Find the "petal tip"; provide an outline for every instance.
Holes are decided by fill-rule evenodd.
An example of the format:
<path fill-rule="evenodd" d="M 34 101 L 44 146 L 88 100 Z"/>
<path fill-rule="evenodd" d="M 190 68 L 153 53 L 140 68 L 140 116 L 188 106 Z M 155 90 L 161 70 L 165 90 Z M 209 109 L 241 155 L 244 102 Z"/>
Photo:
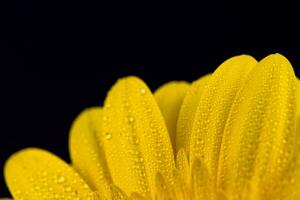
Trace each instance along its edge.
<path fill-rule="evenodd" d="M 285 56 L 279 53 L 274 53 L 276 54 L 271 54 L 262 59 L 260 62 L 264 64 L 271 64 L 273 66 L 277 66 L 282 68 L 289 69 L 293 70 L 292 64 L 290 62 Z"/>
<path fill-rule="evenodd" d="M 241 55 L 237 55 L 230 58 L 242 59 L 245 59 L 256 60 L 253 56 L 246 54 L 239 54 Z"/>
<path fill-rule="evenodd" d="M 117 82 L 130 81 L 142 81 L 142 79 L 138 77 L 133 75 L 129 75 L 129 76 L 122 77 L 117 80 Z"/>
<path fill-rule="evenodd" d="M 7 168 L 11 161 L 17 160 L 18 159 L 24 156 L 28 156 L 26 155 L 30 154 L 34 152 L 35 154 L 38 150 L 39 151 L 43 150 L 35 147 L 28 147 L 23 149 L 22 149 L 14 153 L 10 156 L 8 158 L 5 163 L 4 170 Z"/>
<path fill-rule="evenodd" d="M 287 58 L 283 55 L 279 53 L 273 53 L 275 54 L 271 54 L 265 57 L 263 60 L 267 60 L 268 58 L 268 60 L 281 61 L 285 61 L 289 62 Z"/>
<path fill-rule="evenodd" d="M 22 149 L 14 153 L 10 156 L 7 159 L 4 165 L 4 171 L 3 169 L 4 175 L 4 179 L 8 186 L 9 184 L 8 185 L 9 176 L 11 175 L 10 171 L 15 169 L 14 168 L 15 164 L 20 162 L 24 158 L 28 158 L 28 155 L 32 155 L 32 153 L 37 153 L 35 152 L 41 151 L 41 149 L 34 147 L 29 147 Z"/>
<path fill-rule="evenodd" d="M 222 69 L 223 71 L 225 68 L 227 72 L 228 71 L 227 68 L 230 67 L 231 69 L 232 65 L 243 66 L 255 66 L 257 64 L 257 60 L 253 57 L 249 55 L 245 54 L 241 54 L 243 55 L 238 55 L 231 57 L 223 62 L 216 70 L 216 71 L 220 71 Z"/>
<path fill-rule="evenodd" d="M 38 148 L 32 147 L 28 147 L 23 149 L 22 149 L 14 153 L 10 156 L 8 158 L 5 165 L 6 167 L 7 163 L 8 163 L 12 160 L 16 159 L 24 155 L 25 154 L 26 154 L 37 151 L 41 150 Z"/>

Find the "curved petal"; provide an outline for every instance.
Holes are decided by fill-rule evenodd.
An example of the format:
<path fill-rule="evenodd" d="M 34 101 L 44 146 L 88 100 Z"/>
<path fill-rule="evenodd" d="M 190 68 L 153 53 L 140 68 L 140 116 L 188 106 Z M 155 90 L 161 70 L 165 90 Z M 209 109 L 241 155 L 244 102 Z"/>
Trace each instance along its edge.
<path fill-rule="evenodd" d="M 207 167 L 204 165 L 205 164 L 198 159 L 195 159 L 192 165 L 192 188 L 193 192 L 192 192 L 194 199 L 204 199 L 211 200 L 216 199 L 215 197 L 215 193 L 212 189 L 210 181 L 211 181 L 209 173 Z"/>
<path fill-rule="evenodd" d="M 32 148 L 28 148 L 18 152 L 9 158 L 5 165 L 5 179 L 9 189 L 15 199 L 47 200 L 48 199 L 87 199 L 94 193 L 79 175 L 68 165 L 63 161 L 51 153 L 44 150 Z"/>
<path fill-rule="evenodd" d="M 221 151 L 218 177 L 220 186 L 229 192 L 235 193 L 245 187 L 247 181 L 252 180 L 252 184 L 259 191 L 252 191 L 253 196 L 260 193 L 258 196 L 272 199 L 272 194 L 276 190 L 274 187 L 278 182 L 280 186 L 282 180 L 289 170 L 288 170 L 297 152 L 296 139 L 296 85 L 294 72 L 288 60 L 279 54 L 275 54 L 264 58 L 253 70 L 249 76 L 245 86 L 239 93 L 233 105 L 225 127 Z"/>
<path fill-rule="evenodd" d="M 295 168 L 291 170 L 290 171 L 292 175 L 290 176 L 286 176 L 289 178 L 285 179 L 288 181 L 286 183 L 285 194 L 291 198 L 287 198 L 287 199 L 296 200 L 300 199 L 300 189 L 299 191 L 300 185 L 300 153 L 299 149 L 298 152 L 295 164 L 291 167 Z M 298 146 L 299 148 L 299 145 Z"/>
<path fill-rule="evenodd" d="M 156 199 L 167 200 L 175 199 L 174 194 L 172 191 L 171 185 L 167 184 L 163 176 L 159 173 L 157 173 L 156 176 L 155 180 L 156 184 L 155 192 L 153 192 L 152 197 L 152 199 Z"/>
<path fill-rule="evenodd" d="M 176 158 L 176 165 L 178 172 L 182 178 L 185 184 L 189 186 L 191 178 L 191 173 L 189 164 L 187 156 L 184 149 L 182 147 L 178 152 Z"/>
<path fill-rule="evenodd" d="M 220 148 L 224 129 L 229 112 L 237 93 L 244 84 L 247 78 L 249 73 L 258 62 L 253 57 L 245 55 L 241 55 L 229 59 L 222 63 L 212 75 L 203 91 L 196 111 L 191 135 L 190 148 L 190 161 L 192 164 L 195 159 L 200 159 L 208 169 L 212 179 L 216 179 L 216 175 L 218 164 Z"/>
<path fill-rule="evenodd" d="M 129 199 L 132 200 L 146 200 L 148 199 L 144 197 L 138 193 L 132 193 Z"/>
<path fill-rule="evenodd" d="M 155 175 L 159 172 L 165 177 L 167 182 L 172 182 L 172 173 L 175 166 L 174 161 L 172 148 L 169 136 L 161 113 L 151 92 L 143 81 L 135 77 L 128 77 L 119 80 L 112 88 L 109 92 L 105 102 L 103 113 L 104 120 L 103 127 L 103 133 L 105 138 L 104 142 L 105 150 L 109 167 L 114 183 L 125 191 L 129 195 L 133 192 L 137 192 L 143 195 L 149 194 L 151 189 L 155 188 Z"/>
<path fill-rule="evenodd" d="M 296 107 L 297 109 L 296 108 L 297 112 L 297 116 L 300 120 L 300 81 L 297 77 L 296 80 L 296 99 L 297 97 Z"/>
<path fill-rule="evenodd" d="M 174 183 L 175 184 L 171 185 L 171 191 L 174 197 L 173 199 L 183 200 L 184 199 L 191 199 L 191 195 L 189 189 L 190 189 L 190 185 L 189 183 L 187 184 L 184 179 L 188 179 L 182 176 L 183 173 L 179 170 L 174 170 Z"/>
<path fill-rule="evenodd" d="M 121 190 L 121 189 L 114 185 L 111 185 L 112 199 L 113 200 L 127 200 L 129 199 L 127 195 L 126 195 L 124 191 Z"/>
<path fill-rule="evenodd" d="M 184 148 L 186 153 L 189 155 L 190 136 L 191 134 L 192 127 L 194 120 L 194 118 L 200 98 L 203 90 L 205 86 L 208 82 L 210 75 L 210 74 L 204 76 L 193 82 L 186 93 L 180 109 L 177 122 L 176 139 L 176 149 L 177 153 L 181 148 Z"/>
<path fill-rule="evenodd" d="M 300 199 L 300 189 L 299 191 L 300 185 L 300 130 L 300 115 L 299 111 L 300 103 L 300 81 L 297 77 L 296 82 L 296 92 L 297 116 L 296 126 L 297 148 L 293 153 L 295 157 L 290 161 L 290 164 L 286 170 L 284 177 L 276 186 L 278 189 L 279 187 L 278 192 L 273 194 L 277 199 L 287 199 L 296 200 Z M 257 187 L 257 184 L 253 186 Z"/>
<path fill-rule="evenodd" d="M 297 138 L 298 146 L 300 146 L 300 81 L 297 77 L 296 83 L 297 87 L 296 92 L 297 102 L 296 100 L 297 112 L 297 123 L 296 121 L 297 126 L 296 124 L 297 128 L 296 126 L 297 132 Z"/>
<path fill-rule="evenodd" d="M 155 91 L 154 96 L 161 111 L 166 123 L 172 144 L 174 152 L 175 152 L 175 147 L 176 129 L 177 121 L 180 108 L 182 104 L 182 102 L 189 87 L 188 83 L 184 81 L 173 81 L 163 85 Z"/>
<path fill-rule="evenodd" d="M 101 133 L 102 131 L 102 110 L 99 106 L 94 108 L 86 109 L 76 118 L 72 126 L 70 133 L 69 143 L 70 153 L 72 164 L 79 174 L 84 177 L 87 182 L 92 189 L 97 191 L 106 198 L 110 198 L 110 185 L 112 182 L 107 165 L 102 143 Z"/>

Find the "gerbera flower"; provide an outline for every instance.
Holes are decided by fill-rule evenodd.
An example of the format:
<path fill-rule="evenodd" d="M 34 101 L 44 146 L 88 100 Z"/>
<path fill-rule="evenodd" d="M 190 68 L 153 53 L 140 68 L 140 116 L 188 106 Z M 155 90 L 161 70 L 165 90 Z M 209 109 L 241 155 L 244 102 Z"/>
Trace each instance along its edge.
<path fill-rule="evenodd" d="M 221 64 L 215 72 L 191 83 L 183 82 L 173 82 L 163 85 L 153 95 L 145 83 L 137 77 L 128 77 L 118 80 L 109 92 L 103 107 L 91 108 L 83 111 L 73 123 L 70 133 L 70 152 L 72 164 L 68 164 L 48 151 L 34 148 L 24 149 L 10 157 L 5 166 L 5 177 L 9 190 L 15 200 L 54 200 L 125 199 L 175 199 L 195 199 L 228 200 L 232 199 L 249 200 L 272 199 L 300 199 L 299 130 L 300 102 L 300 81 L 296 78 L 291 65 L 285 57 L 275 53 L 258 62 L 250 56 L 245 55 L 234 57 Z"/>

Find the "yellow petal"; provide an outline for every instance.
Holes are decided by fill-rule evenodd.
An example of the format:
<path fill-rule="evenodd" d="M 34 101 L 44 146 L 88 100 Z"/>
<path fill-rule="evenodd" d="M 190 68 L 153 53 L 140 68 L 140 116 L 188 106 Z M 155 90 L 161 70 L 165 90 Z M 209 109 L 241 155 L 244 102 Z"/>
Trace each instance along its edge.
<path fill-rule="evenodd" d="M 300 81 L 297 77 L 296 83 L 297 87 L 296 91 L 297 101 L 297 116 L 300 117 Z"/>
<path fill-rule="evenodd" d="M 167 182 L 172 182 L 172 172 L 175 167 L 172 148 L 170 140 L 164 120 L 153 96 L 151 92 L 143 81 L 135 77 L 128 77 L 119 80 L 111 89 L 106 99 L 103 114 L 104 119 L 103 128 L 103 133 L 105 138 L 104 142 L 105 150 L 109 167 L 114 183 L 125 191 L 129 195 L 133 192 L 137 192 L 145 196 L 155 187 L 155 175 L 159 172 L 163 175 Z"/>
<path fill-rule="evenodd" d="M 282 200 L 280 199 L 292 200 L 296 200 L 300 199 L 300 189 L 299 191 L 300 185 L 300 157 L 299 150 L 297 154 L 296 152 L 295 158 L 294 160 L 290 162 L 290 164 L 286 170 L 286 171 L 283 178 L 282 178 L 280 182 L 273 182 L 274 186 L 270 188 L 266 188 L 269 186 L 267 185 L 263 185 L 253 184 L 255 188 L 256 187 L 263 187 L 258 189 L 262 190 L 266 190 L 268 192 L 266 193 L 262 192 L 258 190 L 258 194 L 263 194 L 260 196 L 267 197 L 272 197 L 270 198 L 275 199 Z M 273 189 L 273 191 L 268 191 L 271 189 Z"/>
<path fill-rule="evenodd" d="M 146 200 L 148 199 L 144 197 L 138 193 L 135 193 L 135 192 L 131 194 L 129 199 L 134 200 Z"/>
<path fill-rule="evenodd" d="M 182 102 L 189 87 L 188 83 L 183 81 L 177 82 L 179 81 L 174 81 L 167 83 L 162 86 L 156 90 L 154 94 L 155 98 L 164 118 L 166 123 L 174 151 L 175 151 L 175 146 L 176 128 L 179 111 L 182 104 Z"/>
<path fill-rule="evenodd" d="M 25 149 L 17 153 L 10 157 L 5 166 L 5 179 L 9 189 L 15 199 L 45 200 L 51 199 L 55 200 L 56 199 L 90 199 L 91 195 L 93 194 L 91 190 L 88 186 L 74 170 L 63 161 L 54 155 L 44 150 L 29 148 L 30 149 Z"/>
<path fill-rule="evenodd" d="M 124 191 L 121 190 L 121 189 L 114 185 L 111 185 L 112 199 L 113 200 L 127 200 L 128 198 Z"/>
<path fill-rule="evenodd" d="M 238 91 L 244 83 L 249 73 L 258 62 L 250 56 L 244 55 L 240 55 L 229 59 L 222 63 L 218 68 L 211 76 L 203 91 L 196 111 L 191 135 L 190 148 L 190 162 L 192 163 L 194 159 L 199 158 L 206 166 L 213 179 L 216 179 L 215 175 L 217 171 L 219 155 L 223 132 L 230 109 Z"/>
<path fill-rule="evenodd" d="M 80 114 L 75 120 L 72 126 L 70 133 L 70 139 L 69 143 L 70 149 L 70 153 L 72 164 L 81 176 L 85 178 L 86 181 L 92 189 L 98 191 L 102 195 L 109 199 L 110 195 L 110 185 L 112 182 L 107 165 L 102 143 L 103 143 L 101 136 L 102 128 L 102 109 L 99 107 L 94 107 L 96 108 L 87 109 Z"/>
<path fill-rule="evenodd" d="M 297 142 L 299 147 L 300 145 L 300 81 L 297 77 L 296 84 L 297 82 L 296 86 L 297 84 L 296 95 L 297 99 L 296 103 L 297 109 L 296 127 L 297 135 Z"/>
<path fill-rule="evenodd" d="M 289 198 L 285 198 L 287 199 L 296 200 L 300 199 L 300 189 L 299 191 L 300 185 L 300 154 L 298 150 L 298 156 L 297 156 L 295 164 L 291 167 L 295 169 L 292 169 L 289 171 L 293 171 L 291 176 L 286 176 L 289 177 L 285 180 L 287 180 L 287 186 L 285 189 L 285 194 L 288 194 Z M 299 149 L 299 144 L 298 147 Z"/>
<path fill-rule="evenodd" d="M 190 174 L 190 169 L 188 159 L 184 149 L 182 148 L 178 151 L 176 159 L 176 166 L 178 170 L 179 173 L 184 181 L 185 184 L 189 186 L 190 180 L 191 179 Z"/>
<path fill-rule="evenodd" d="M 297 127 L 297 134 L 298 138 L 297 140 L 299 147 L 300 145 L 300 81 L 297 77 L 296 83 L 297 87 L 296 91 L 297 103 L 296 101 L 297 111 L 297 123 L 296 121 Z"/>
<path fill-rule="evenodd" d="M 193 196 L 194 198 L 192 199 L 200 200 L 204 200 L 215 199 L 214 193 L 212 189 L 210 181 L 211 181 L 209 173 L 206 166 L 198 159 L 195 159 L 192 166 L 192 176 L 193 174 L 192 180 Z"/>
<path fill-rule="evenodd" d="M 263 191 L 268 193 L 266 197 L 270 197 L 272 191 L 276 189 L 273 187 L 275 183 L 280 183 L 287 172 L 288 167 L 297 153 L 296 148 L 296 108 L 295 110 L 296 102 L 296 85 L 294 72 L 288 60 L 279 54 L 269 56 L 264 59 L 254 68 L 250 74 L 246 84 L 237 96 L 230 112 L 224 132 L 219 167 L 219 185 L 227 191 L 235 193 L 242 190 L 245 186 L 246 182 L 252 179 L 254 183 L 258 183 L 253 187 L 258 189 L 261 193 Z"/>
<path fill-rule="evenodd" d="M 186 177 L 184 177 L 182 176 L 182 172 L 179 171 L 181 170 L 174 170 L 174 183 L 171 187 L 172 190 L 171 191 L 174 197 L 173 199 L 190 199 L 192 198 L 191 193 L 191 186 L 190 182 L 188 183 L 185 182 Z"/>
<path fill-rule="evenodd" d="M 14 199 L 8 198 L 0 198 L 0 200 L 12 200 Z"/>
<path fill-rule="evenodd" d="M 171 196 L 172 198 L 169 185 L 165 182 L 164 177 L 159 173 L 157 173 L 155 181 L 156 181 L 156 187 L 155 192 L 153 197 L 155 197 L 152 199 L 158 199 L 165 200 L 172 199 Z"/>
<path fill-rule="evenodd" d="M 202 92 L 203 89 L 209 80 L 210 74 L 208 74 L 193 82 L 186 93 L 180 109 L 178 118 L 176 134 L 176 147 L 177 153 L 180 148 L 184 148 L 186 153 L 189 154 L 190 136 L 194 119 L 194 118 L 197 108 Z"/>

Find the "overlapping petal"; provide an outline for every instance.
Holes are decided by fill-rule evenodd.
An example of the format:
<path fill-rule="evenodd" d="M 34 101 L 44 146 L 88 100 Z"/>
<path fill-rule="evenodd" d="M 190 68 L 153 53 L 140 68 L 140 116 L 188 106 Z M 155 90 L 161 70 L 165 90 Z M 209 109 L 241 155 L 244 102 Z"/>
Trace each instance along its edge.
<path fill-rule="evenodd" d="M 133 192 L 137 192 L 143 195 L 149 195 L 150 191 L 154 191 L 155 185 L 155 177 L 158 172 L 163 175 L 167 182 L 172 182 L 172 173 L 175 166 L 172 148 L 168 132 L 159 108 L 149 88 L 139 79 L 135 77 L 128 77 L 119 80 L 112 88 L 109 92 L 105 102 L 103 113 L 103 133 L 105 150 L 109 167 L 114 183 L 121 188 L 128 194 Z"/>
<path fill-rule="evenodd" d="M 178 171 L 182 178 L 184 182 L 187 186 L 190 186 L 191 177 L 191 173 L 188 159 L 185 151 L 184 148 L 181 148 L 178 152 L 176 158 L 176 166 Z"/>
<path fill-rule="evenodd" d="M 192 164 L 192 172 L 191 172 L 193 176 L 192 179 L 192 189 L 193 193 L 192 194 L 194 199 L 199 200 L 205 199 L 209 200 L 213 200 L 216 198 L 216 194 L 214 188 L 210 186 L 212 185 L 211 182 L 212 181 L 208 170 L 205 164 L 198 159 L 195 159 L 193 163 Z"/>
<path fill-rule="evenodd" d="M 53 199 L 51 200 L 72 199 L 87 199 L 94 200 L 94 193 L 80 176 L 72 168 L 59 158 L 47 151 L 39 149 L 29 148 L 30 149 L 25 149 L 17 153 L 10 157 L 5 166 L 5 179 L 9 189 L 14 199 L 46 200 Z"/>
<path fill-rule="evenodd" d="M 217 171 L 220 151 L 224 128 L 232 105 L 237 93 L 244 84 L 247 78 L 249 73 L 258 62 L 253 57 L 245 55 L 241 55 L 229 59 L 220 65 L 214 73 L 212 74 L 203 90 L 197 107 L 191 132 L 190 151 L 190 161 L 192 164 L 195 159 L 200 159 L 207 168 L 212 179 L 216 179 L 215 175 Z M 214 181 L 210 182 L 214 184 Z"/>
<path fill-rule="evenodd" d="M 69 141 L 70 145 L 70 154 L 73 166 L 79 173 L 87 182 L 91 188 L 108 199 L 111 197 L 110 185 L 112 184 L 112 180 L 109 171 L 106 161 L 106 158 L 103 147 L 102 128 L 102 110 L 99 106 L 94 108 L 91 108 L 84 111 L 76 118 L 71 128 Z"/>
<path fill-rule="evenodd" d="M 176 148 L 175 149 L 176 143 L 175 145 L 176 137 L 176 131 L 177 121 L 182 102 L 188 89 L 189 89 L 189 85 L 187 82 L 183 81 L 173 81 L 163 85 L 155 91 L 154 96 L 165 120 L 166 125 L 168 129 L 169 134 L 172 144 L 174 152 L 175 152 Z"/>
<path fill-rule="evenodd" d="M 5 179 L 14 199 L 47 200 L 63 199 L 108 200 L 144 200 L 148 199 L 165 200 L 175 199 L 248 200 L 299 200 L 300 194 L 300 80 L 296 78 L 291 65 L 286 58 L 278 53 L 267 57 L 258 63 L 253 57 L 244 55 L 231 58 L 226 61 L 212 74 L 201 78 L 190 85 L 185 82 L 170 82 L 159 88 L 153 95 L 144 82 L 135 77 L 127 77 L 119 80 L 108 93 L 103 110 L 99 107 L 87 109 L 78 116 L 71 127 L 69 144 L 72 164 L 69 165 L 48 151 L 34 148 L 30 148 L 20 151 L 9 158 L 5 166 Z"/>
<path fill-rule="evenodd" d="M 296 107 L 297 105 L 297 117 L 300 117 L 300 81 L 297 77 L 296 82 L 296 91 L 297 103 Z"/>
<path fill-rule="evenodd" d="M 179 113 L 177 122 L 176 137 L 176 152 L 177 152 L 182 148 L 184 148 L 186 153 L 189 154 L 190 144 L 190 137 L 194 119 L 198 104 L 204 88 L 208 82 L 210 75 L 210 74 L 204 76 L 193 82 L 186 93 L 186 94 L 183 100 Z"/>
<path fill-rule="evenodd" d="M 261 61 L 251 72 L 245 86 L 239 93 L 233 104 L 225 127 L 221 150 L 219 169 L 219 186 L 230 193 L 237 198 L 240 194 L 236 191 L 241 191 L 250 184 L 252 198 L 267 199 L 275 199 L 276 195 L 280 194 L 282 182 L 288 173 L 297 152 L 296 139 L 296 82 L 294 72 L 288 60 L 279 54 L 275 54 L 267 57 Z"/>

